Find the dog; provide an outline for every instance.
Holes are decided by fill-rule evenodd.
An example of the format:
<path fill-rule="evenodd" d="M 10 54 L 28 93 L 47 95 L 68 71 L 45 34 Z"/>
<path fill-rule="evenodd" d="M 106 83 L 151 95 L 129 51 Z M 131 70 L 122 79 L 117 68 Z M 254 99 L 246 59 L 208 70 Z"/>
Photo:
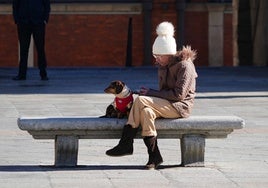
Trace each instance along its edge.
<path fill-rule="evenodd" d="M 113 102 L 106 108 L 106 112 L 104 116 L 101 116 L 101 118 L 118 118 L 120 119 L 128 116 L 134 100 L 133 95 L 134 94 L 127 86 L 124 82 L 119 80 L 114 80 L 116 81 L 112 81 L 108 87 L 104 89 L 104 92 L 108 94 L 112 94 L 115 95 L 115 98 Z"/>

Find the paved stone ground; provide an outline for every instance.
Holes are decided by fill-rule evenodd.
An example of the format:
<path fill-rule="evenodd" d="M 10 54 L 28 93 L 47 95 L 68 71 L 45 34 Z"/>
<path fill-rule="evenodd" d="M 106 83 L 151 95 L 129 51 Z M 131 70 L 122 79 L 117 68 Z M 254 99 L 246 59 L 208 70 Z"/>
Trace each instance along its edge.
<path fill-rule="evenodd" d="M 48 69 L 50 81 L 39 81 L 38 70 L 30 68 L 28 79 L 24 81 L 12 81 L 11 78 L 16 74 L 17 69 L 0 68 L 0 188 L 55 188 L 62 187 L 66 188 L 87 187 L 187 187 L 224 187 L 231 188 L 268 187 L 268 67 L 210 68 L 197 68 L 199 76 L 197 88 L 198 92 L 193 115 L 236 115 L 245 119 L 247 125 L 244 129 L 236 131 L 229 135 L 227 139 L 210 139 L 206 140 L 205 167 L 201 168 L 185 168 L 179 167 L 180 161 L 180 147 L 179 140 L 165 139 L 159 140 L 159 146 L 165 161 L 160 169 L 148 171 L 143 169 L 143 165 L 147 162 L 147 157 L 146 149 L 141 139 L 135 139 L 135 153 L 131 156 L 115 158 L 106 156 L 105 151 L 117 144 L 118 140 L 80 140 L 79 151 L 79 166 L 75 168 L 53 168 L 54 156 L 54 142 L 50 140 L 35 140 L 26 132 L 19 130 L 16 121 L 19 116 L 99 116 L 104 114 L 105 107 L 113 100 L 113 96 L 103 93 L 103 88 L 111 81 L 117 79 L 123 80 L 133 89 L 137 89 L 142 85 L 157 89 L 157 73 L 155 68 L 144 67 L 146 68 L 102 68 Z"/>

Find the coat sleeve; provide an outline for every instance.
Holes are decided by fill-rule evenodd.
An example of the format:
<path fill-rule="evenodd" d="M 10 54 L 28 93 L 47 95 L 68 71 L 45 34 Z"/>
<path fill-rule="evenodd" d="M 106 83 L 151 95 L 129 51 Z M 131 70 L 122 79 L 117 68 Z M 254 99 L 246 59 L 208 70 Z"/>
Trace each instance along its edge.
<path fill-rule="evenodd" d="M 45 11 L 44 12 L 45 16 L 44 14 L 44 18 L 46 22 L 47 24 L 49 20 L 49 15 L 51 10 L 50 1 L 51 0 L 43 0 L 44 6 Z"/>
<path fill-rule="evenodd" d="M 17 24 L 18 22 L 18 14 L 19 4 L 19 0 L 13 0 L 12 3 L 12 10 L 14 22 Z"/>
<path fill-rule="evenodd" d="M 174 88 L 160 90 L 160 91 L 150 89 L 148 93 L 146 94 L 149 96 L 153 96 L 166 99 L 172 101 L 178 101 L 176 102 L 182 101 L 186 98 L 187 94 L 188 94 L 192 84 L 193 79 L 195 79 L 195 73 L 192 69 L 191 66 L 187 65 L 188 63 L 189 62 L 185 62 L 180 65 L 180 66 L 177 74 L 175 86 Z"/>

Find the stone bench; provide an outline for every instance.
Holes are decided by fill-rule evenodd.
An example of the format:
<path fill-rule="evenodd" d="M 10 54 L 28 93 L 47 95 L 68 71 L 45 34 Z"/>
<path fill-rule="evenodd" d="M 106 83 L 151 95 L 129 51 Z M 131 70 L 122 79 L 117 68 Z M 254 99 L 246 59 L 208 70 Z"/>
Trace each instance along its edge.
<path fill-rule="evenodd" d="M 121 137 L 121 133 L 123 126 L 126 122 L 126 119 L 116 119 L 92 117 L 22 117 L 18 119 L 18 125 L 21 130 L 27 131 L 36 139 L 55 139 L 55 167 L 72 167 L 77 165 L 79 139 L 118 139 Z M 156 119 L 156 127 L 158 131 L 158 138 L 177 139 L 181 139 L 181 166 L 204 166 L 205 142 L 205 138 L 225 138 L 235 129 L 242 129 L 245 123 L 243 119 L 235 116 L 193 116 L 189 118 L 177 119 Z"/>

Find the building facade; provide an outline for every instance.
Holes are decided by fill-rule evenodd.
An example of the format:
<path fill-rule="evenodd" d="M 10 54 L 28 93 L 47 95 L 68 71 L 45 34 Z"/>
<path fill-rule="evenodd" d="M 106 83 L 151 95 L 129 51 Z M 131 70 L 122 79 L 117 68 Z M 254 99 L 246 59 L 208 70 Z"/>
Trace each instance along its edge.
<path fill-rule="evenodd" d="M 103 0 L 96 1 L 87 0 L 51 0 L 51 12 L 49 21 L 46 31 L 46 53 L 49 67 L 113 67 L 136 66 L 149 66 L 153 64 L 153 60 L 151 47 L 156 36 L 155 29 L 158 24 L 163 21 L 169 21 L 173 23 L 176 31 L 175 35 L 179 48 L 183 45 L 191 45 L 198 53 L 198 57 L 195 62 L 196 66 L 238 66 L 237 61 L 234 60 L 233 51 L 233 14 L 231 1 L 185 0 Z M 19 50 L 16 26 L 13 21 L 11 0 L 0 0 L 0 67 L 14 67 L 18 66 L 18 56 Z M 36 53 L 32 42 L 29 54 L 29 66 L 36 67 Z"/>

